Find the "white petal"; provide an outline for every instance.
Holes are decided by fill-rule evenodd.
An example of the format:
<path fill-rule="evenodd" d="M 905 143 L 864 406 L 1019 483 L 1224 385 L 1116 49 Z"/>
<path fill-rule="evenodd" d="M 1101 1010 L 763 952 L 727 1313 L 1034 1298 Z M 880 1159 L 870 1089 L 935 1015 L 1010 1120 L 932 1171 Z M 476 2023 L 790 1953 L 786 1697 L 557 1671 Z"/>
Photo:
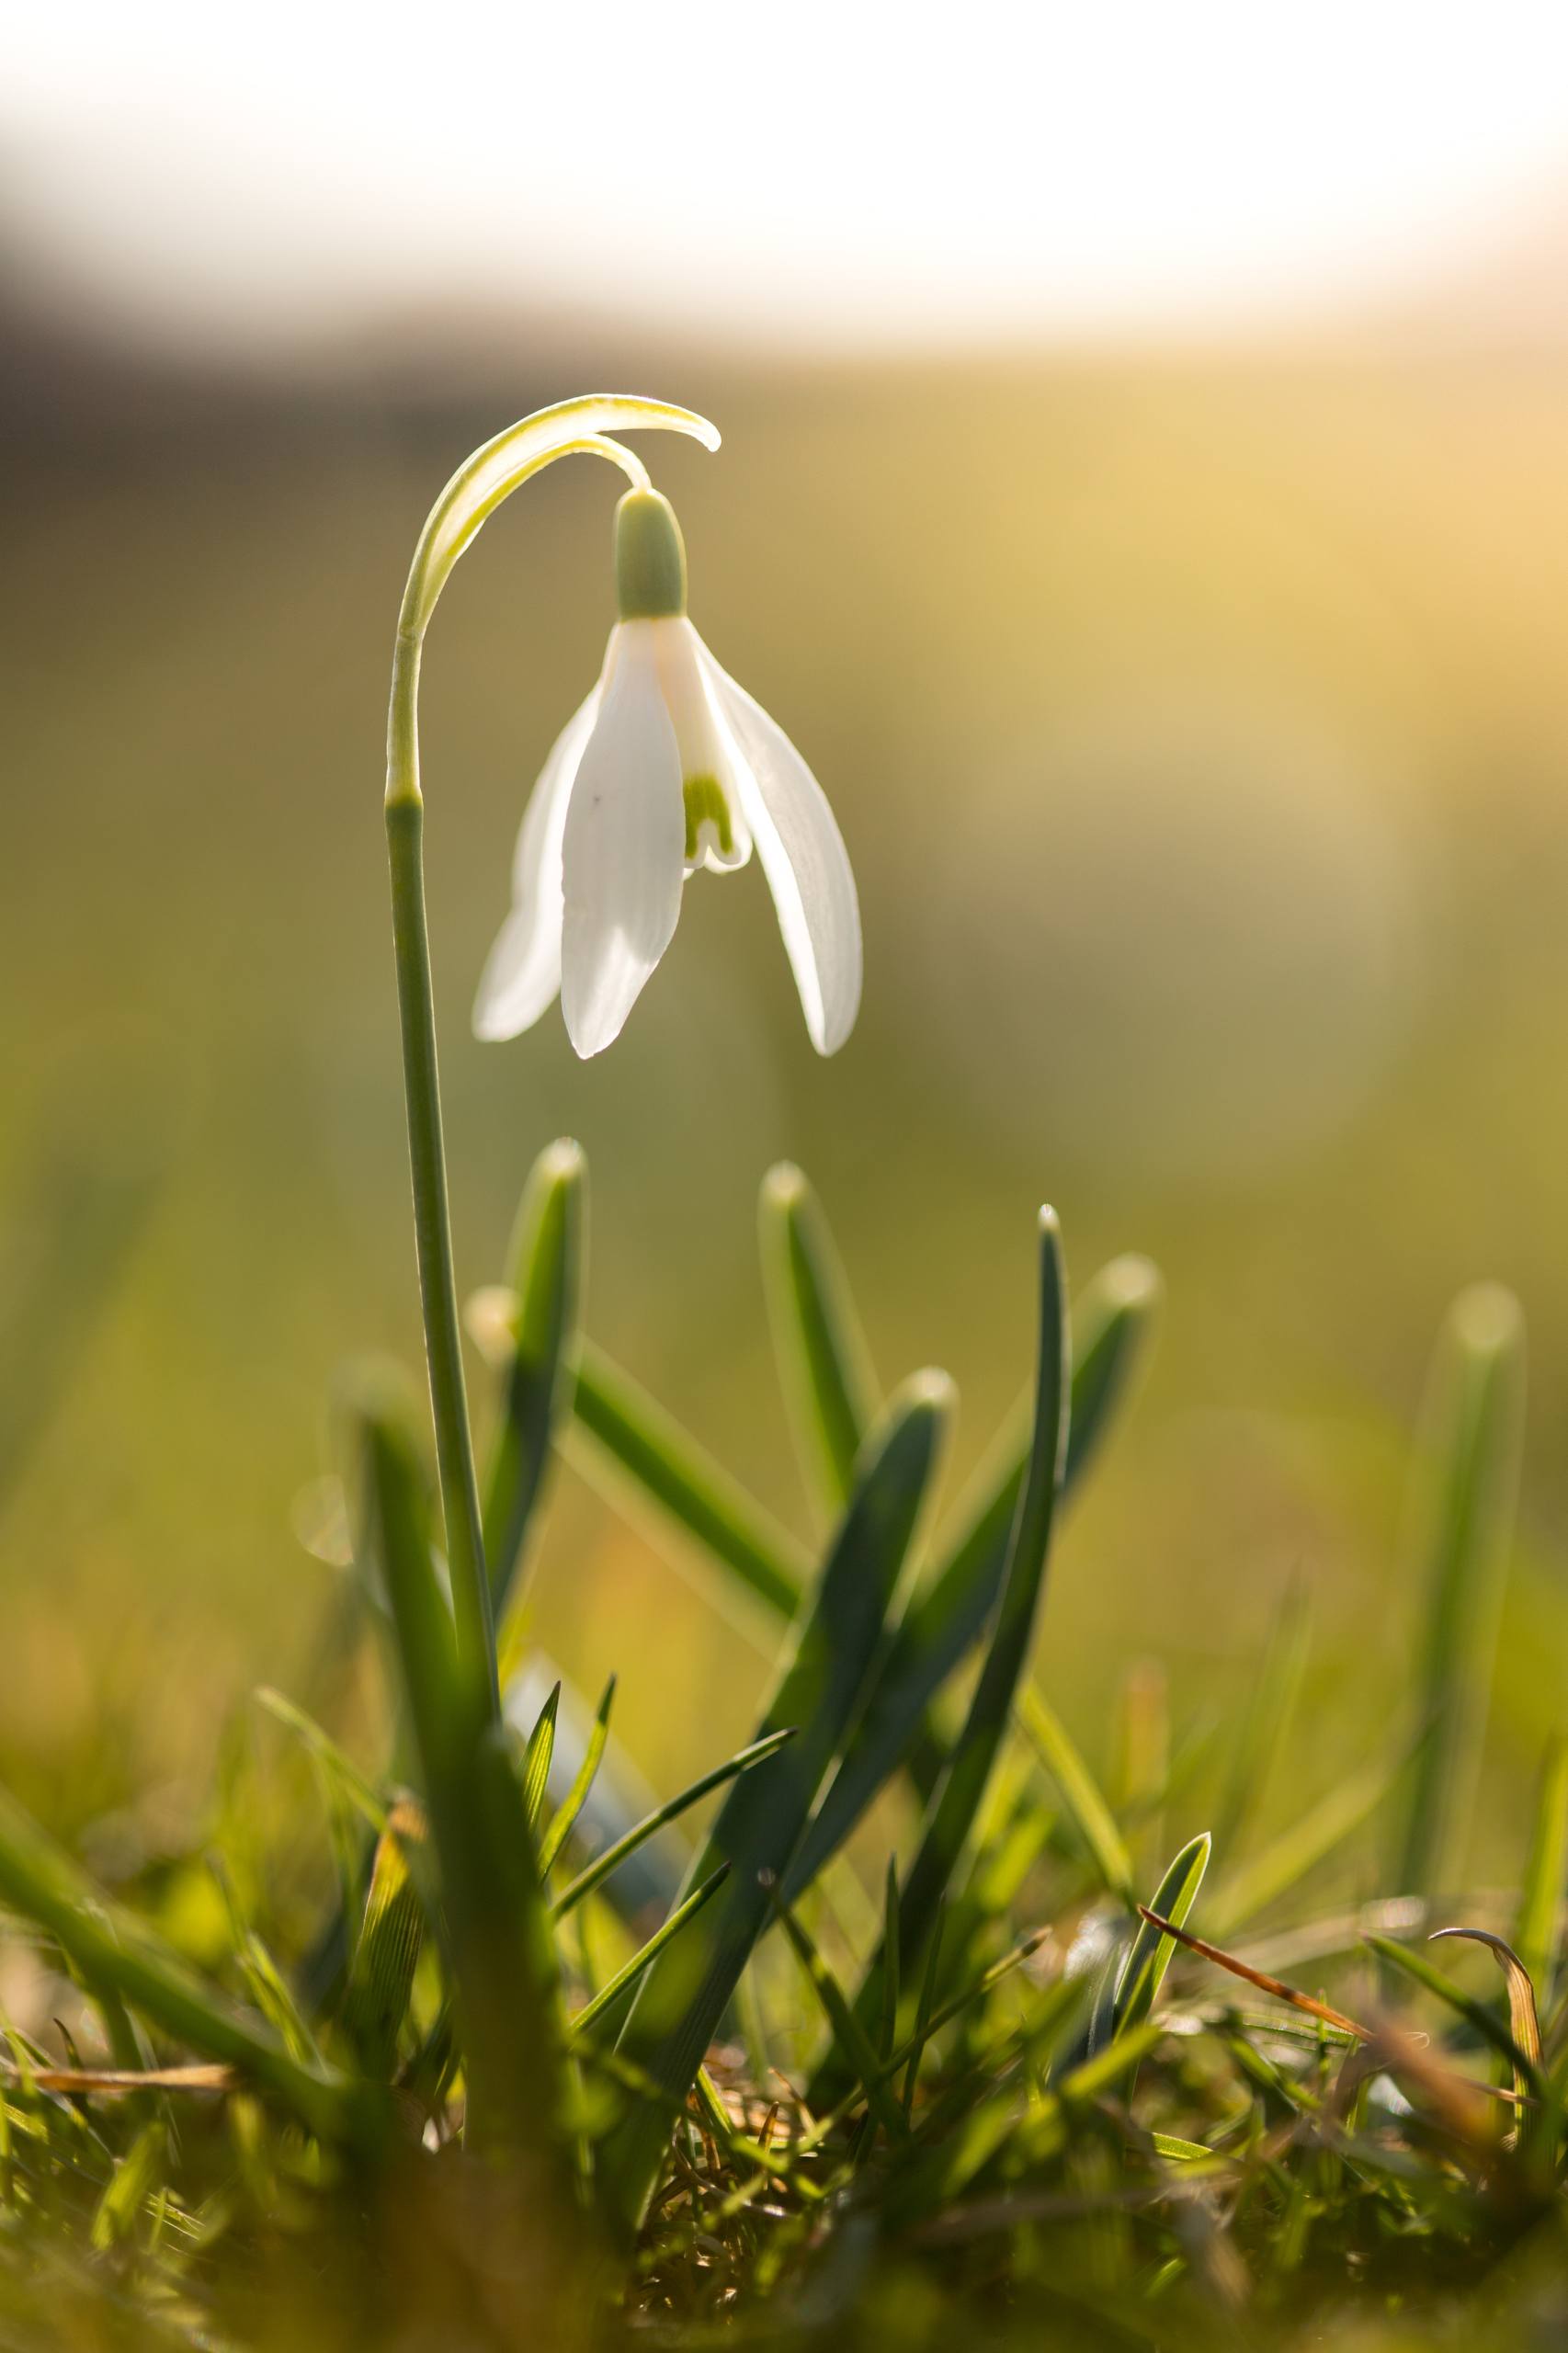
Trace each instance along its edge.
<path fill-rule="evenodd" d="M 673 936 L 682 895 L 685 832 L 679 754 L 662 691 L 650 622 L 631 621 L 617 626 L 604 696 L 570 796 L 563 842 L 562 1011 L 573 1045 L 585 1059 L 600 1051 L 617 1038 L 636 998 Z"/>
<path fill-rule="evenodd" d="M 742 756 L 740 787 L 743 805 L 772 895 L 812 1042 L 823 1055 L 834 1053 L 850 1033 L 858 1008 L 862 976 L 861 934 L 857 892 L 845 846 L 825 796 L 801 756 L 770 717 L 718 664 L 704 646 L 701 654 L 718 709 Z"/>
<path fill-rule="evenodd" d="M 561 987 L 562 914 L 562 867 L 563 832 L 570 792 L 598 709 L 603 686 L 597 684 L 552 745 L 529 799 L 514 853 L 511 910 L 491 950 L 477 992 L 472 1024 L 477 1037 L 486 1040 L 507 1040 L 531 1026 L 553 1001 Z"/>

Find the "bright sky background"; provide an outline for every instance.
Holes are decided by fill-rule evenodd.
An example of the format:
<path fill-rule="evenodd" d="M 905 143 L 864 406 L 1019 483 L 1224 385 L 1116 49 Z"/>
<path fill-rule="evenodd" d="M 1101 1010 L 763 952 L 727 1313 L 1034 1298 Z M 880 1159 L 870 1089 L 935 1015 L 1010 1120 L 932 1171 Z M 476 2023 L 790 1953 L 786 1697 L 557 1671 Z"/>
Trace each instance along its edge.
<path fill-rule="evenodd" d="M 90 292 L 142 324 L 229 345 L 335 331 L 427 298 L 545 298 L 789 342 L 939 344 L 965 336 L 1211 324 L 1417 285 L 1568 198 L 1568 5 L 1385 0 L 1055 0 L 1013 8 L 961 0 L 949 9 L 755 0 L 433 0 L 362 8 L 274 0 L 264 10 L 210 0 L 62 0 L 12 8 L 0 77 L 0 184 L 12 236 L 44 244 Z"/>

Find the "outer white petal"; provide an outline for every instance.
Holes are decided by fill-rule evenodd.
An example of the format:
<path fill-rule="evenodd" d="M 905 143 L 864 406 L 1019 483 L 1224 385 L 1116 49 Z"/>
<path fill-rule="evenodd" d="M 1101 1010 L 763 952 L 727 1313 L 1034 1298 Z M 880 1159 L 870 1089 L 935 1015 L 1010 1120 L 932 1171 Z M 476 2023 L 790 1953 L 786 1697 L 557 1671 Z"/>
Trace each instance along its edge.
<path fill-rule="evenodd" d="M 562 884 L 562 843 L 569 795 L 601 700 L 602 684 L 597 686 L 560 734 L 545 761 L 526 810 L 514 855 L 511 910 L 492 949 L 479 985 L 472 1020 L 475 1035 L 489 1041 L 512 1038 L 532 1025 L 553 1001 L 561 987 L 563 902 Z"/>
<path fill-rule="evenodd" d="M 718 709 L 741 754 L 739 782 L 744 813 L 773 897 L 812 1044 L 824 1055 L 835 1052 L 847 1037 L 858 1014 L 862 983 L 862 941 L 857 892 L 845 846 L 826 798 L 801 756 L 776 723 L 702 647 L 702 657 Z"/>
<path fill-rule="evenodd" d="M 682 895 L 685 826 L 680 757 L 662 690 L 650 621 L 620 623 L 614 635 L 603 699 L 570 795 L 563 840 L 562 1011 L 573 1045 L 585 1059 L 600 1051 L 617 1038 L 639 994 L 674 934 Z"/>

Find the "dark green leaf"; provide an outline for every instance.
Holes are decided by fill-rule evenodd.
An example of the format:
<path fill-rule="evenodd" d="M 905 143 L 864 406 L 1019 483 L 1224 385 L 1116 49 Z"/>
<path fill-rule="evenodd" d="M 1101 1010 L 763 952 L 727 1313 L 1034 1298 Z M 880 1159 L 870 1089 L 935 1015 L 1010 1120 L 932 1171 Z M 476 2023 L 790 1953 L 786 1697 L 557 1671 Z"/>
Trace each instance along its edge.
<path fill-rule="evenodd" d="M 437 1582 L 422 1480 L 403 1384 L 368 1374 L 360 1379 L 355 1418 L 361 1457 L 364 1525 L 355 1553 L 378 1573 L 389 1605 L 396 1654 L 418 1756 L 457 1990 L 457 2007 L 469 2094 L 469 2135 L 477 2144 L 515 2151 L 553 2143 L 563 2114 L 562 2018 L 554 1950 L 537 1870 L 528 1814 L 504 1725 L 477 1721 L 469 1695 L 459 1683 L 451 1619 Z"/>
<path fill-rule="evenodd" d="M 914 1595 L 879 1672 L 867 1707 L 790 1875 L 789 1896 L 794 1901 L 854 1829 L 885 1780 L 908 1758 L 936 1694 L 983 1632 L 1001 1586 L 1009 1539 L 1022 1493 L 1031 1438 L 1028 1427 L 1006 1431 L 976 1483 L 978 1492 L 960 1536 L 930 1582 Z M 1062 1494 L 1070 1495 L 1098 1447 L 1153 1320 L 1160 1291 L 1159 1278 L 1145 1259 L 1129 1256 L 1108 1264 L 1086 1290 L 1076 1314 L 1069 1436 Z"/>
<path fill-rule="evenodd" d="M 733 1786 L 693 1875 L 703 1878 L 720 1860 L 733 1863 L 733 1879 L 711 1917 L 645 1977 L 618 2048 L 663 2093 L 666 2108 L 647 2100 L 631 2108 L 603 2146 L 600 2191 L 607 2213 L 622 2232 L 634 2229 L 653 2185 L 672 2115 L 684 2098 L 753 1947 L 769 1919 L 777 1886 L 803 1828 L 821 1779 L 858 1706 L 894 1589 L 934 1469 L 937 1444 L 950 1410 L 951 1386 L 941 1374 L 918 1375 L 896 1395 L 868 1447 L 854 1495 L 759 1728 L 760 1735 L 798 1724 L 798 1738 Z"/>
<path fill-rule="evenodd" d="M 993 1632 L 972 1699 L 903 1886 L 900 1904 L 900 1940 L 908 1957 L 922 1953 L 937 1909 L 964 1852 L 1006 1730 L 1033 1638 L 1044 1583 L 1055 1502 L 1066 1459 L 1070 1388 L 1063 1267 L 1055 1213 L 1045 1208 L 1040 1217 L 1040 1317 L 1034 1428 L 1028 1473 L 1013 1529 Z"/>
<path fill-rule="evenodd" d="M 546 1148 L 533 1166 L 521 1199 L 508 1254 L 497 1347 L 493 1347 L 500 1377 L 502 1411 L 483 1483 L 483 1544 L 498 1622 L 514 1589 L 524 1556 L 527 1535 L 551 1456 L 551 1442 L 568 1390 L 563 1370 L 574 1345 L 582 1274 L 585 1165 L 578 1144 L 562 1139 Z"/>
<path fill-rule="evenodd" d="M 823 1959 L 813 1940 L 792 1912 L 781 1906 L 778 1918 L 819 2003 L 846 2071 L 859 2084 L 880 2125 L 896 2140 L 903 2138 L 906 2131 L 905 2118 L 882 2072 L 893 2040 L 889 2034 L 886 2050 L 879 2052 L 869 2040 L 835 1978 Z"/>

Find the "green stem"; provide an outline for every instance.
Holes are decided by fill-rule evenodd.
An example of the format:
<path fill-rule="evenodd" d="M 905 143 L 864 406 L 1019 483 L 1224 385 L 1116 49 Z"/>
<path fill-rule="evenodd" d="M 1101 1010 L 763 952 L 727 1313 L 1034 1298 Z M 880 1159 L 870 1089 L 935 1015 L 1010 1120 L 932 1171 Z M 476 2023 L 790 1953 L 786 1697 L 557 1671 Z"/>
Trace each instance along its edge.
<path fill-rule="evenodd" d="M 419 638 L 399 631 L 394 659 L 389 726 L 386 820 L 415 1234 L 438 1474 L 460 1674 L 481 1722 L 499 1717 L 494 1635 L 461 1354 L 460 1326 L 452 1251 L 423 873 L 423 805 L 418 776 L 417 703 Z"/>
<path fill-rule="evenodd" d="M 485 444 L 454 474 L 426 521 L 405 585 L 394 649 L 389 714 L 386 816 L 415 1218 L 430 1389 L 460 1666 L 482 1725 L 499 1721 L 494 1621 L 463 1372 L 439 1098 L 433 1000 L 424 892 L 417 699 L 424 631 L 451 569 L 488 517 L 526 481 L 563 455 L 590 454 L 609 460 L 638 487 L 649 486 L 642 463 L 600 428 L 653 426 L 690 434 L 714 449 L 719 434 L 705 420 L 668 404 L 617 396 L 592 396 L 540 412 Z"/>
<path fill-rule="evenodd" d="M 492 1603 L 463 1371 L 438 1085 L 437 1042 L 424 885 L 417 696 L 424 634 L 446 579 L 486 518 L 534 473 L 565 454 L 594 454 L 616 463 L 638 487 L 649 479 L 640 461 L 600 428 L 653 426 L 680 431 L 717 448 L 717 430 L 689 412 L 630 397 L 600 395 L 560 404 L 511 426 L 465 461 L 434 505 L 418 540 L 400 610 L 392 676 L 385 813 L 417 1259 L 450 1589 L 452 1645 L 447 1649 L 445 1608 L 431 1590 L 439 1625 L 429 1657 L 425 1636 L 399 1622 L 399 1649 L 411 1694 L 424 1694 L 444 1651 L 456 1669 L 450 1705 L 431 1704 L 417 1727 L 465 2028 L 471 2137 L 502 2151 L 552 2141 L 558 2120 L 559 1996 L 550 1930 L 527 1820 L 502 1725 Z M 424 1540 L 399 1565 L 409 1592 L 419 1588 L 414 1552 L 429 1553 Z"/>

